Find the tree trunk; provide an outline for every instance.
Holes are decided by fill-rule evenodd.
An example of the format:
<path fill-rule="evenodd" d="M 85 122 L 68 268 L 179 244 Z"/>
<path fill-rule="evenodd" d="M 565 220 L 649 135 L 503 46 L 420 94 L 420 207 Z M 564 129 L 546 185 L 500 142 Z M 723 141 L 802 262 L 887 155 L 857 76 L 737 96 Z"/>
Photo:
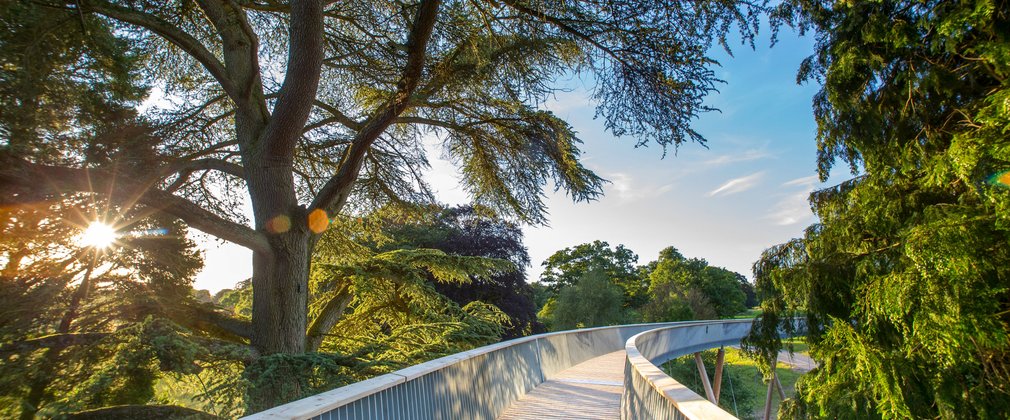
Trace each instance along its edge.
<path fill-rule="evenodd" d="M 262 355 L 277 354 L 304 354 L 307 323 L 307 299 L 311 233 L 308 228 L 305 210 L 296 203 L 291 166 L 257 159 L 262 164 L 247 168 L 247 180 L 257 228 L 267 236 L 270 247 L 270 253 L 256 252 L 253 256 L 253 277 L 252 346 Z"/>
<path fill-rule="evenodd" d="M 252 345 L 262 355 L 279 353 L 288 354 L 300 354 L 305 352 L 305 337 L 307 325 L 307 299 L 309 255 L 308 234 L 292 226 L 290 231 L 286 233 L 271 235 L 270 242 L 274 255 L 253 254 L 253 326 Z"/>

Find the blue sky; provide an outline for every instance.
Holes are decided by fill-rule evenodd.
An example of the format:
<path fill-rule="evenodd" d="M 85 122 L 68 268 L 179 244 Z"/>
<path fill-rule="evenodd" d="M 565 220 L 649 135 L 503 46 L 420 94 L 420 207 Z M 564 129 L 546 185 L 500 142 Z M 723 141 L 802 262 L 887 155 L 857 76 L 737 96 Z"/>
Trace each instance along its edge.
<path fill-rule="evenodd" d="M 813 39 L 784 30 L 776 47 L 770 48 L 767 33 L 757 41 L 756 49 L 732 44 L 734 57 L 729 56 L 719 47 L 712 52 L 722 66 L 715 69 L 717 76 L 726 81 L 706 102 L 722 111 L 704 114 L 693 126 L 708 139 L 708 148 L 692 143 L 670 151 L 664 160 L 659 146 L 635 148 L 636 138 L 616 138 L 605 131 L 602 121 L 593 119 L 594 110 L 582 81 L 574 79 L 561 82 L 574 90 L 559 95 L 545 106 L 574 126 L 583 142 L 583 164 L 610 181 L 601 200 L 588 203 L 574 203 L 561 192 L 548 194 L 549 226 L 528 226 L 523 229 L 533 265 L 528 271 L 530 282 L 538 278 L 542 261 L 559 249 L 601 239 L 613 245 L 622 244 L 638 254 L 642 264 L 655 259 L 662 248 L 675 245 L 686 257 L 697 257 L 751 277 L 751 266 L 763 249 L 801 235 L 804 228 L 815 220 L 805 199 L 812 190 L 824 186 L 816 180 L 815 129 L 810 102 L 818 87 L 811 84 L 797 85 L 794 78 L 800 62 L 813 51 Z M 238 247 L 205 241 L 207 268 L 197 276 L 195 287 L 219 291 L 250 275 L 250 254 Z M 434 153 L 429 178 L 441 201 L 452 204 L 468 201 L 456 180 L 456 169 Z M 848 176 L 839 172 L 827 184 L 834 184 Z"/>

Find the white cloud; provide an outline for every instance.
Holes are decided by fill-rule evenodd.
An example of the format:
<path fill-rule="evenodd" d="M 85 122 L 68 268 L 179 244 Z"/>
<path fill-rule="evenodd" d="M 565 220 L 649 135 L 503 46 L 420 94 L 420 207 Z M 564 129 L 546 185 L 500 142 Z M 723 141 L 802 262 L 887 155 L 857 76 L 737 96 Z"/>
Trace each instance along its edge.
<path fill-rule="evenodd" d="M 745 191 L 753 188 L 764 175 L 765 171 L 761 171 L 756 173 L 742 177 L 732 179 L 726 182 L 714 190 L 708 193 L 709 197 L 720 195 L 729 195 Z"/>
<path fill-rule="evenodd" d="M 649 185 L 635 181 L 633 177 L 629 174 L 621 172 L 609 173 L 604 176 L 611 182 L 605 188 L 605 194 L 615 196 L 622 202 L 627 202 L 658 197 L 672 190 L 674 186 L 673 184 L 667 184 L 660 186 Z"/>
<path fill-rule="evenodd" d="M 800 186 L 812 188 L 818 181 L 818 176 L 814 175 L 810 176 L 799 178 L 783 183 L 782 186 L 786 187 L 793 186 Z"/>
<path fill-rule="evenodd" d="M 794 189 L 793 191 L 784 197 L 766 217 L 771 220 L 776 224 L 782 226 L 791 225 L 809 221 L 813 216 L 808 200 L 810 193 L 815 189 L 818 182 L 818 176 L 808 176 L 791 180 L 782 184 L 782 187 Z M 798 192 L 795 188 L 799 188 Z"/>
<path fill-rule="evenodd" d="M 801 192 L 791 194 L 787 196 L 779 202 L 767 217 L 773 221 L 776 225 L 784 226 L 797 224 L 808 220 L 813 216 L 809 204 L 807 200 L 810 192 L 809 189 Z"/>
<path fill-rule="evenodd" d="M 708 160 L 702 162 L 704 165 L 715 166 L 763 159 L 773 157 L 771 154 L 764 150 L 758 149 L 749 149 L 740 154 L 728 154 L 720 155 Z"/>

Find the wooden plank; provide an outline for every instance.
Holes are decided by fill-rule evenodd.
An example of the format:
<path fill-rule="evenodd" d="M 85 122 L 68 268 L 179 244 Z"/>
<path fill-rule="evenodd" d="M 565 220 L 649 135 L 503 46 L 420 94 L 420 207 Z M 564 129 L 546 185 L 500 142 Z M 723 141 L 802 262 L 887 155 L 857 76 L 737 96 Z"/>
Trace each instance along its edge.
<path fill-rule="evenodd" d="M 516 402 L 499 417 L 500 420 L 587 419 L 620 419 L 620 402 L 624 384 L 625 352 L 622 350 L 589 360 L 558 373 L 555 378 L 542 384 Z"/>

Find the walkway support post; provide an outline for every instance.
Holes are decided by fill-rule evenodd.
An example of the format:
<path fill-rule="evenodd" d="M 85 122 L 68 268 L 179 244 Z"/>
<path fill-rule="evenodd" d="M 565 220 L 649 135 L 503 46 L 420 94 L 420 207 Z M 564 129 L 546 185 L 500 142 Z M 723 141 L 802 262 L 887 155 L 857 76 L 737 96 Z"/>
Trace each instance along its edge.
<path fill-rule="evenodd" d="M 771 364 L 771 368 L 772 376 L 768 384 L 768 387 L 766 395 L 764 415 L 763 418 L 765 420 L 769 420 L 771 416 L 773 391 L 775 388 L 777 380 L 777 374 L 776 369 L 778 356 L 776 355 L 773 359 Z"/>
<path fill-rule="evenodd" d="M 720 347 L 717 353 L 713 384 L 713 391 L 715 399 L 714 403 L 718 404 L 720 398 L 722 381 L 725 358 L 725 352 L 724 347 Z"/>
<path fill-rule="evenodd" d="M 707 399 L 714 404 L 717 404 L 717 400 L 714 393 L 706 371 L 704 363 L 702 359 L 701 352 L 695 352 L 694 355 L 695 360 L 698 370 L 700 376 L 704 387 Z"/>

